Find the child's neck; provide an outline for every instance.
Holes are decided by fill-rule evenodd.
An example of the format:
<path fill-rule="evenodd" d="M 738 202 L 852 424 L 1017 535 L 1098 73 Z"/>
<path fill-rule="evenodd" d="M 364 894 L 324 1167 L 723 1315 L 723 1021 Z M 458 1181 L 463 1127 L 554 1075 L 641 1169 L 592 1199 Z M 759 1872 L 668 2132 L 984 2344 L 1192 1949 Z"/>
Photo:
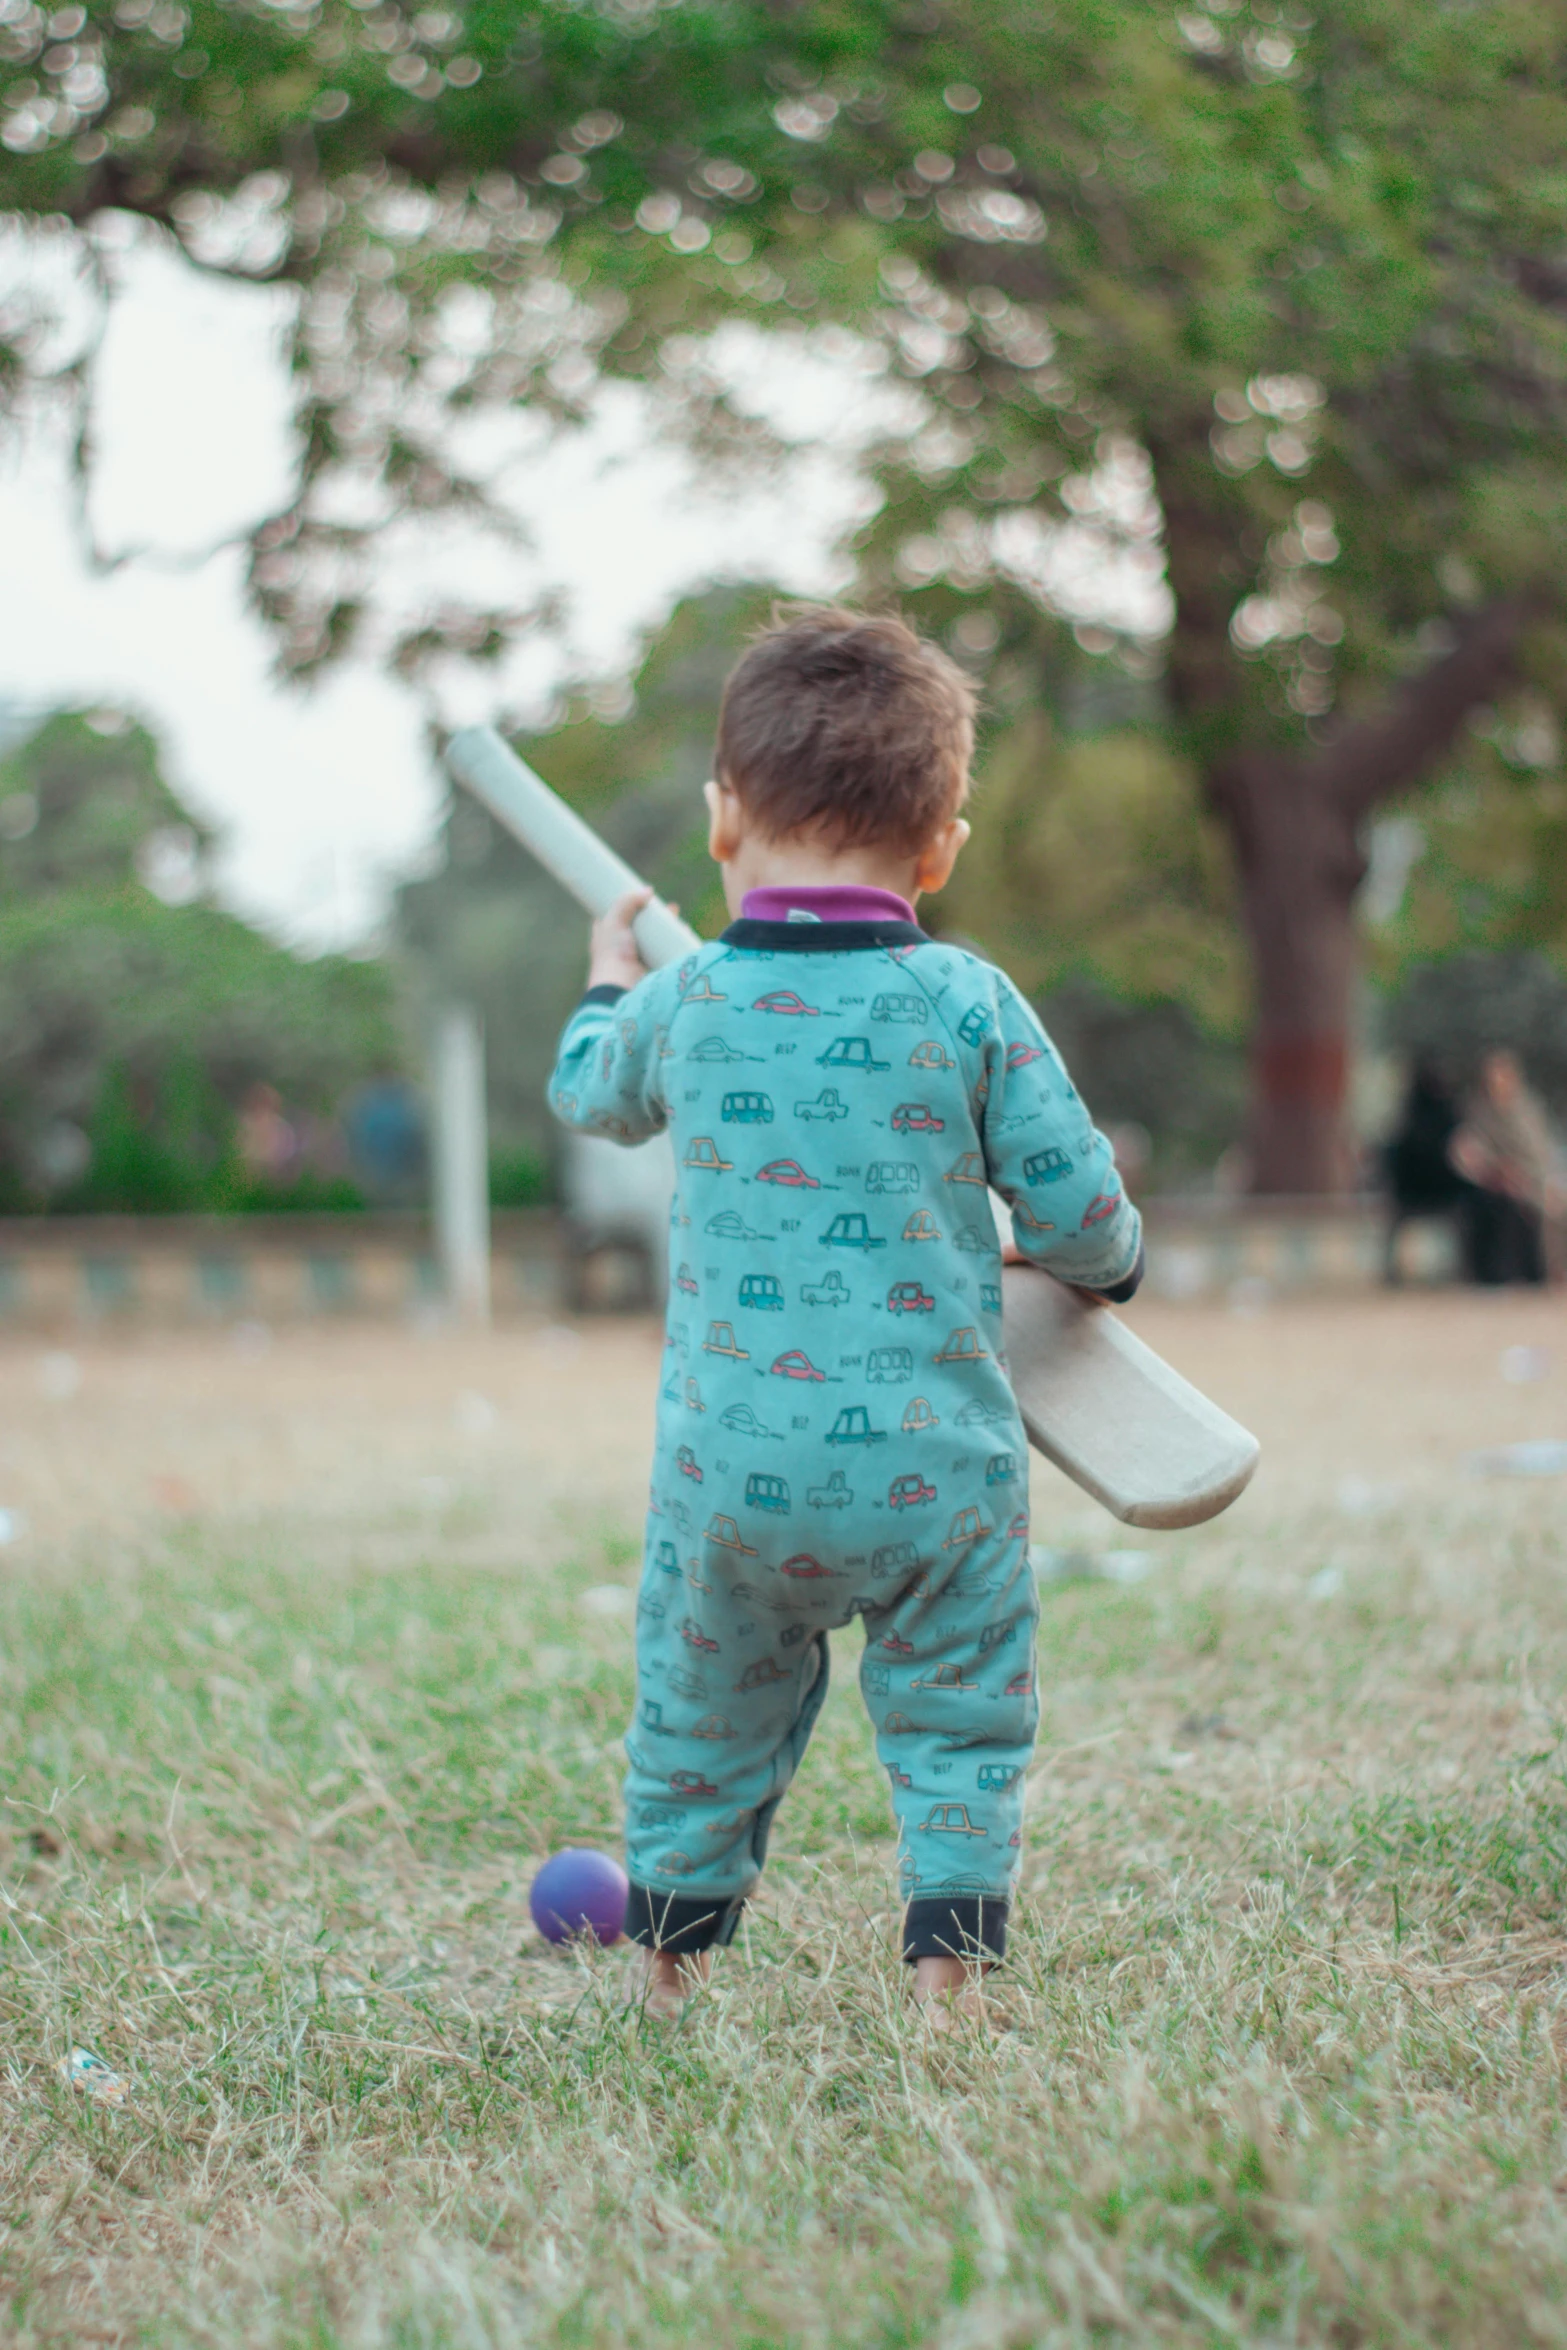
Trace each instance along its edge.
<path fill-rule="evenodd" d="M 913 905 L 919 896 L 918 858 L 891 853 L 884 847 L 871 844 L 861 848 L 830 846 L 797 836 L 774 841 L 747 838 L 723 868 L 723 889 L 729 913 L 736 916 L 747 893 L 753 889 L 801 887 L 849 887 L 885 890 Z"/>

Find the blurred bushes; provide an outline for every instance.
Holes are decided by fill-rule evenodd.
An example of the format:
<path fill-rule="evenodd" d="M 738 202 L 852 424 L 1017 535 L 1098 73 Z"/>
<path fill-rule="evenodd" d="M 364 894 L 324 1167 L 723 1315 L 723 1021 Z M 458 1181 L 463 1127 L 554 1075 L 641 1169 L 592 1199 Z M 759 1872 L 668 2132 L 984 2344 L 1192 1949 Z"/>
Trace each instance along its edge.
<path fill-rule="evenodd" d="M 1150 732 L 1122 725 L 1096 734 L 1065 735 L 1035 706 L 994 732 L 981 749 L 971 816 L 974 830 L 947 890 L 920 910 L 930 929 L 970 939 L 1004 966 L 1035 1003 L 1099 1124 L 1144 1129 L 1142 1186 L 1167 1188 L 1200 1179 L 1238 1138 L 1245 1114 L 1247 981 L 1225 842 L 1203 806 L 1194 772 Z"/>
<path fill-rule="evenodd" d="M 405 1059 L 387 968 L 338 956 L 302 961 L 204 900 L 207 839 L 163 782 L 153 737 L 123 720 L 60 714 L 0 760 L 0 1209 L 145 1212 L 360 1205 L 333 1122 L 342 1100 L 373 1074 L 399 1072 Z M 237 1143 L 238 1114 L 253 1088 L 276 1087 L 302 1143 L 296 1163 L 272 1177 L 245 1165 Z"/>
<path fill-rule="evenodd" d="M 521 1147 L 492 1152 L 489 1163 L 489 1198 L 493 1208 L 529 1208 L 546 1205 L 553 1195 L 548 1163 L 539 1152 Z"/>
<path fill-rule="evenodd" d="M 1063 736 L 1041 710 L 1027 711 L 982 747 L 970 816 L 975 830 L 946 891 L 921 910 L 931 928 L 969 933 L 1036 1001 L 1073 981 L 1137 1006 L 1183 1005 L 1197 1028 L 1219 1040 L 1240 1036 L 1246 1020 L 1248 982 L 1224 837 L 1205 812 L 1194 771 L 1150 733 L 1126 728 L 1089 736 Z"/>

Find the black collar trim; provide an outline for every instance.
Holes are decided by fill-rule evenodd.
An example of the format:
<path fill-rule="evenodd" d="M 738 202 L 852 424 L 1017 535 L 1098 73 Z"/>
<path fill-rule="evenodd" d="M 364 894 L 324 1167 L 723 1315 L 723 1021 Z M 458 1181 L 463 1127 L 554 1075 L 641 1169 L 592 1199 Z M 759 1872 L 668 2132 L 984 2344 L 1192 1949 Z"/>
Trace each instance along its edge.
<path fill-rule="evenodd" d="M 721 943 L 732 948 L 778 952 L 852 952 L 879 949 L 905 949 L 929 943 L 927 934 L 915 923 L 897 921 L 833 921 L 807 922 L 742 918 L 735 920 L 721 935 Z"/>

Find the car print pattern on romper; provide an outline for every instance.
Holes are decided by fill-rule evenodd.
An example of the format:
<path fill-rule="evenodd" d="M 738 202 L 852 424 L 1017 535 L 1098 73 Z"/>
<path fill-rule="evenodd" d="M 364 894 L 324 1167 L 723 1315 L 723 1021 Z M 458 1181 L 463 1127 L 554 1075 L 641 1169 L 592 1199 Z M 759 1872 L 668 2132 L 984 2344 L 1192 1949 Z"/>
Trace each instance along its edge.
<path fill-rule="evenodd" d="M 707 1336 L 703 1342 L 703 1352 L 723 1355 L 735 1360 L 750 1360 L 749 1350 L 737 1345 L 732 1324 L 728 1322 L 714 1320 L 709 1326 Z"/>
<path fill-rule="evenodd" d="M 899 1821 L 901 1882 L 908 1894 L 963 1889 L 1006 1895 L 1017 1871 L 1023 1777 L 1038 1713 L 1031 1654 L 1036 1598 L 1024 1513 L 990 1507 L 1019 1493 L 1025 1444 L 1003 1365 L 997 1242 L 982 1194 L 992 1182 L 1012 1206 L 1019 1244 L 1066 1277 L 1108 1287 L 1136 1257 L 1138 1220 L 1034 1016 L 995 968 L 937 941 L 841 952 L 756 951 L 718 941 L 612 1003 L 582 1005 L 564 1034 L 550 1099 L 566 1123 L 635 1140 L 667 1128 L 676 1148 L 668 1338 L 677 1374 L 663 1389 L 637 1636 L 640 1687 L 628 1744 L 627 1833 L 632 1876 L 653 1888 L 723 1904 L 755 1882 L 773 1805 L 799 1760 L 826 1688 L 826 1633 L 860 1613 L 867 1627 L 862 1686 Z"/>

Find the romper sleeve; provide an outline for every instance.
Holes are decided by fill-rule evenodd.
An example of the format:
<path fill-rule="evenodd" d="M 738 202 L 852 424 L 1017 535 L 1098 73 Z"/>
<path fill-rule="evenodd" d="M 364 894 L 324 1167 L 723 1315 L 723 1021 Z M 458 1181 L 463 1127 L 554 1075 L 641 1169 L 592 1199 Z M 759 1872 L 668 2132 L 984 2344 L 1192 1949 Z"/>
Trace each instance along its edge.
<path fill-rule="evenodd" d="M 1124 1191 L 1110 1144 L 1092 1121 L 1055 1048 L 1030 1006 L 1005 974 L 995 972 L 994 1019 L 983 1045 L 981 1128 L 989 1182 L 1012 1211 L 1015 1242 L 1023 1255 L 1067 1283 L 1103 1292 L 1120 1301 L 1132 1295 L 1142 1268 L 1142 1235 L 1140 1214 Z"/>
<path fill-rule="evenodd" d="M 670 972 L 652 972 L 629 991 L 606 985 L 591 988 L 568 1020 L 545 1093 L 552 1113 L 567 1128 L 630 1145 L 644 1142 L 668 1126 L 668 1106 L 662 1091 L 663 1049 L 675 996 Z"/>

